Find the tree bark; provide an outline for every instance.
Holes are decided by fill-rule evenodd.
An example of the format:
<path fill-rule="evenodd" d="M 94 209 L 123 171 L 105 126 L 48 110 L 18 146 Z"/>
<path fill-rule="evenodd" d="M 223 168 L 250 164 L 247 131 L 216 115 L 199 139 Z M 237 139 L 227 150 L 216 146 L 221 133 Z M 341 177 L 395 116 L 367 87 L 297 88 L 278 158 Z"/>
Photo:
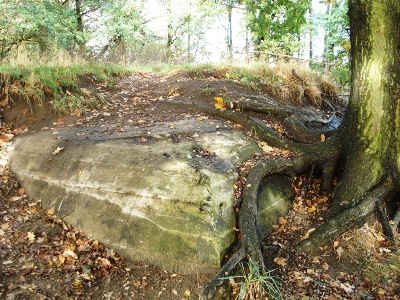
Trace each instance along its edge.
<path fill-rule="evenodd" d="M 398 176 L 400 159 L 398 151 L 400 144 L 400 105 L 399 101 L 400 97 L 400 6 L 397 0 L 386 1 L 382 0 L 351 0 L 349 4 L 349 14 L 351 26 L 351 63 L 352 77 L 351 96 L 344 124 L 343 133 L 347 151 L 346 155 L 347 159 L 346 168 L 335 194 L 333 207 L 331 209 L 331 217 L 359 202 L 371 189 L 381 181 L 384 176 Z"/>
<path fill-rule="evenodd" d="M 83 37 L 84 29 L 83 17 L 82 6 L 82 0 L 75 0 L 75 10 L 77 25 L 77 31 L 81 33 Z M 79 49 L 81 55 L 85 54 L 85 42 L 82 40 L 81 39 L 78 43 Z"/>

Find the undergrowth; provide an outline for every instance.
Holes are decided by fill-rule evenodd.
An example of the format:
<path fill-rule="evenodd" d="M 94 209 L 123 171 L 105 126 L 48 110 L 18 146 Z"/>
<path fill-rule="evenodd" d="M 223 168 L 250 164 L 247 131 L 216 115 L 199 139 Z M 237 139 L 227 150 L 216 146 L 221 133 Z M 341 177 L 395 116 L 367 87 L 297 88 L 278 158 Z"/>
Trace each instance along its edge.
<path fill-rule="evenodd" d="M 72 111 L 76 108 L 91 106 L 98 101 L 103 100 L 95 97 L 88 97 L 79 86 L 79 80 L 84 76 L 91 76 L 100 81 L 112 81 L 116 78 L 120 78 L 131 72 L 127 67 L 95 64 L 90 64 L 63 66 L 36 65 L 20 66 L 10 65 L 0 65 L 0 94 L 3 94 L 1 101 L 6 101 L 5 104 L 14 102 L 16 98 L 21 98 L 31 104 L 32 101 L 42 102 L 46 96 L 52 97 L 53 109 L 57 112 L 68 112 Z"/>
<path fill-rule="evenodd" d="M 291 102 L 299 105 L 310 104 L 320 106 L 325 98 L 337 100 L 338 90 L 334 82 L 328 75 L 319 73 L 314 71 L 306 65 L 298 63 L 282 62 L 278 62 L 274 67 L 263 64 L 255 64 L 247 66 L 219 66 L 201 65 L 192 67 L 190 70 L 192 78 L 205 79 L 210 78 L 232 80 L 239 82 L 248 88 L 268 94 L 281 100 L 287 102 Z"/>

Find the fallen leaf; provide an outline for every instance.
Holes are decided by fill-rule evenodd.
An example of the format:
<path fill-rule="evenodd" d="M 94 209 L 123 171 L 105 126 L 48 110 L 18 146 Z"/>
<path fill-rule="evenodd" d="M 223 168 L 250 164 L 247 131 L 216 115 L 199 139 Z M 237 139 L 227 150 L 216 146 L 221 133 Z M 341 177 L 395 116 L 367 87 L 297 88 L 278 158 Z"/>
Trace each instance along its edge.
<path fill-rule="evenodd" d="M 35 239 L 35 234 L 32 232 L 28 232 L 27 237 L 29 241 L 34 241 Z"/>
<path fill-rule="evenodd" d="M 184 296 L 190 296 L 191 294 L 190 290 L 185 290 L 184 294 L 186 295 Z"/>
<path fill-rule="evenodd" d="M 311 232 L 312 233 L 315 229 L 316 228 L 312 228 L 308 230 L 301 239 L 301 241 L 302 241 L 308 238 Z"/>
<path fill-rule="evenodd" d="M 380 253 L 391 253 L 391 250 L 387 248 L 379 248 Z"/>
<path fill-rule="evenodd" d="M 4 100 L 0 101 L 0 107 L 3 107 L 8 105 L 8 97 L 5 97 Z"/>
<path fill-rule="evenodd" d="M 307 276 L 305 276 L 303 280 L 303 284 L 304 283 L 312 282 L 313 280 L 311 277 Z"/>
<path fill-rule="evenodd" d="M 79 259 L 78 258 L 77 254 L 73 251 L 68 249 L 69 250 L 65 250 L 62 255 L 65 257 L 71 257 L 75 259 Z"/>
<path fill-rule="evenodd" d="M 92 279 L 90 274 L 81 274 L 81 276 L 83 279 L 90 280 Z"/>
<path fill-rule="evenodd" d="M 73 286 L 77 288 L 81 286 L 82 285 L 82 281 L 78 279 L 75 279 L 72 283 Z"/>
<path fill-rule="evenodd" d="M 33 208 L 29 213 L 33 215 L 36 215 L 38 212 L 36 208 Z"/>
<path fill-rule="evenodd" d="M 100 258 L 102 257 L 98 258 L 98 262 L 99 260 L 100 262 L 103 267 L 107 267 L 111 265 L 110 261 L 108 259 L 104 258 Z"/>
<path fill-rule="evenodd" d="M 278 219 L 278 223 L 281 225 L 286 225 L 287 223 L 286 219 L 283 217 L 279 217 Z"/>
<path fill-rule="evenodd" d="M 0 142 L 7 142 L 11 139 L 7 136 L 5 135 L 0 135 Z"/>
<path fill-rule="evenodd" d="M 326 138 L 324 134 L 321 134 L 320 138 L 322 142 L 326 140 Z"/>
<path fill-rule="evenodd" d="M 268 145 L 263 141 L 259 141 L 261 142 L 258 142 L 258 145 L 262 148 L 263 152 L 268 153 L 274 152 L 275 150 L 274 148 Z"/>
<path fill-rule="evenodd" d="M 347 282 L 343 284 L 343 283 L 340 284 L 340 288 L 346 292 L 346 293 L 351 294 L 354 292 L 355 287 L 352 285 L 351 285 Z M 378 293 L 379 295 L 379 292 Z"/>
<path fill-rule="evenodd" d="M 283 267 L 287 266 L 286 265 L 286 259 L 281 257 L 276 257 L 274 260 L 275 263 Z"/>
<path fill-rule="evenodd" d="M 343 248 L 342 247 L 338 247 L 336 250 L 337 254 L 339 258 L 340 259 L 344 252 Z"/>
<path fill-rule="evenodd" d="M 316 211 L 316 208 L 313 204 L 312 206 L 308 208 L 308 213 L 312 213 Z"/>
<path fill-rule="evenodd" d="M 54 154 L 54 155 L 59 153 L 65 148 L 63 147 L 57 147 L 57 149 L 53 151 L 55 152 L 51 153 Z"/>
<path fill-rule="evenodd" d="M 13 133 L 16 135 L 22 134 L 23 133 L 28 132 L 28 128 L 23 126 L 21 127 L 19 127 L 13 130 Z"/>
<path fill-rule="evenodd" d="M 62 265 L 62 263 L 63 265 L 65 261 L 65 257 L 64 256 L 60 254 L 58 257 L 58 261 L 57 265 L 58 267 Z"/>
<path fill-rule="evenodd" d="M 215 105 L 214 103 L 215 108 L 222 110 L 226 110 L 226 107 L 224 101 L 222 97 L 216 97 L 214 98 L 215 102 Z"/>
<path fill-rule="evenodd" d="M 238 285 L 233 277 L 229 277 L 229 281 L 230 285 L 234 288 L 238 286 Z"/>
<path fill-rule="evenodd" d="M 10 260 L 6 260 L 8 261 L 5 261 L 1 264 L 6 265 L 11 264 L 14 262 Z"/>
<path fill-rule="evenodd" d="M 314 257 L 313 258 L 312 262 L 315 263 L 319 264 L 320 262 L 318 257 L 316 256 Z"/>

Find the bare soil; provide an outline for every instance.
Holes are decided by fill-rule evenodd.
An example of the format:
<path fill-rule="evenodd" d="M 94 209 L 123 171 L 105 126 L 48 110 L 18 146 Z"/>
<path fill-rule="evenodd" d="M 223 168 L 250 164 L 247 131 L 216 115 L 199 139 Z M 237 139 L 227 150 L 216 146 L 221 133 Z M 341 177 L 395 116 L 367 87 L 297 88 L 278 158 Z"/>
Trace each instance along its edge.
<path fill-rule="evenodd" d="M 91 76 L 81 78 L 80 83 L 87 96 L 106 99 L 94 109 L 77 110 L 69 114 L 57 115 L 51 111 L 51 98 L 39 103 L 29 103 L 23 100 L 15 101 L 11 107 L 2 107 L 3 120 L 0 137 L 0 299 L 197 299 L 201 289 L 215 274 L 199 274 L 189 275 L 173 274 L 142 262 L 128 261 L 67 223 L 41 208 L 39 199 L 30 199 L 13 174 L 8 168 L 6 150 L 12 149 L 12 138 L 25 131 L 46 130 L 67 126 L 74 127 L 104 127 L 106 132 L 123 131 L 128 127 L 142 128 L 144 135 L 157 125 L 167 122 L 194 118 L 205 121 L 214 118 L 170 103 L 189 100 L 193 102 L 214 106 L 214 96 L 234 100 L 242 97 L 265 92 L 261 85 L 258 90 L 251 90 L 237 82 L 223 79 L 216 74 L 210 74 L 200 79 L 192 72 L 182 72 L 169 76 L 150 74 L 134 74 L 113 82 L 101 83 Z M 292 246 L 307 237 L 307 233 L 323 221 L 329 206 L 329 198 L 318 195 L 318 179 L 312 180 L 308 194 L 303 195 L 307 181 L 303 178 L 296 178 L 293 183 L 296 191 L 296 199 L 293 208 L 288 215 L 279 219 L 274 233 L 266 238 L 265 257 L 280 285 L 285 299 L 399 299 L 400 274 L 396 271 L 383 281 L 372 282 L 361 273 L 364 266 L 345 256 L 345 245 L 342 238 L 322 250 L 321 255 L 311 256 L 293 251 Z M 386 263 L 386 254 L 397 250 L 388 246 L 384 238 L 378 238 L 378 245 L 367 256 Z M 240 175 L 235 188 L 239 190 L 249 169 L 259 157 L 254 158 L 237 167 Z M 224 289 L 234 298 L 238 291 L 237 286 L 226 285 Z M 278 149 L 269 150 L 265 157 L 288 155 Z M 280 128 L 273 119 L 265 115 L 264 120 L 271 123 L 272 127 Z"/>

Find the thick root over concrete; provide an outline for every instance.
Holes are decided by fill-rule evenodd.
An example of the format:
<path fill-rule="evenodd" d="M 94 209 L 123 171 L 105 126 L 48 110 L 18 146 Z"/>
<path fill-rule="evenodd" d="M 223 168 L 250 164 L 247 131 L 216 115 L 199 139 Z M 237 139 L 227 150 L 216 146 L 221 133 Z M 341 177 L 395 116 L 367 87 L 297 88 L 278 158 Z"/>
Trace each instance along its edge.
<path fill-rule="evenodd" d="M 340 157 L 346 157 L 348 149 L 343 148 L 344 131 L 339 129 L 324 141 L 319 140 L 313 144 L 308 144 L 309 141 L 319 135 L 319 131 L 304 134 L 305 140 L 298 142 L 286 139 L 269 127 L 262 121 L 252 116 L 245 115 L 242 111 L 227 110 L 223 111 L 205 106 L 196 106 L 192 103 L 176 103 L 191 109 L 232 120 L 255 133 L 256 137 L 265 141 L 272 146 L 288 150 L 295 154 L 292 158 L 260 161 L 253 167 L 248 176 L 243 191 L 239 216 L 239 225 L 241 238 L 237 246 L 237 250 L 209 284 L 203 290 L 200 296 L 204 299 L 213 299 L 221 277 L 226 277 L 232 271 L 236 269 L 241 261 L 246 258 L 263 265 L 262 242 L 264 237 L 259 235 L 259 231 L 257 227 L 257 195 L 260 184 L 266 177 L 279 174 L 290 176 L 303 174 L 309 170 L 313 175 L 317 169 L 322 175 L 321 192 L 326 193 L 330 191 L 336 173 L 337 163 Z M 392 228 L 381 202 L 398 189 L 393 178 L 389 176 L 370 186 L 366 183 L 362 191 L 355 192 L 350 206 L 344 206 L 342 210 L 336 209 L 337 213 L 331 214 L 327 221 L 296 247 L 297 251 L 312 252 L 317 252 L 319 247 L 329 243 L 332 239 L 358 224 L 360 220 L 373 212 L 377 213 L 389 238 L 394 241 Z M 279 108 L 269 103 L 262 103 L 258 101 L 253 106 L 249 100 L 239 104 L 235 103 L 229 105 L 233 108 L 238 105 L 241 110 L 248 110 L 269 112 L 279 116 Z M 400 223 L 400 209 L 393 215 L 393 220 L 396 224 Z M 284 107 L 282 114 L 292 112 L 290 108 Z M 335 202 L 333 206 L 341 208 L 339 204 Z"/>

